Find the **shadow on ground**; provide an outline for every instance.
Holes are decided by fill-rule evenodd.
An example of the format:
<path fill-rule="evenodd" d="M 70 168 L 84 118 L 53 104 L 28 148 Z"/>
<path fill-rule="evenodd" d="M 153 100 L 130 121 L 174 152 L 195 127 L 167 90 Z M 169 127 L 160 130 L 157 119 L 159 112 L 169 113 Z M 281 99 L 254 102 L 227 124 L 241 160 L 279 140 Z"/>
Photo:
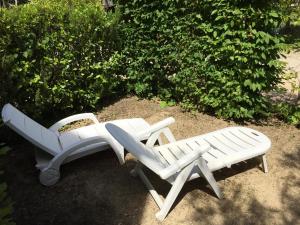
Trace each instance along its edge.
<path fill-rule="evenodd" d="M 141 180 L 129 176 L 129 171 L 135 165 L 132 157 L 128 153 L 125 166 L 120 166 L 113 151 L 100 152 L 62 166 L 61 179 L 57 184 L 51 187 L 44 187 L 38 183 L 38 172 L 34 167 L 33 146 L 14 134 L 9 141 L 11 132 L 8 128 L 0 134 L 1 141 L 9 144 L 13 149 L 6 157 L 1 159 L 5 165 L 5 177 L 7 181 L 10 195 L 14 202 L 14 218 L 18 225 L 81 225 L 85 224 L 96 225 L 106 224 L 110 225 L 141 224 L 145 225 L 160 224 L 168 225 L 179 224 L 214 224 L 218 225 L 245 224 L 299 224 L 300 218 L 300 185 L 299 181 L 300 139 L 300 131 L 294 127 L 278 122 L 264 124 L 246 124 L 246 126 L 265 133 L 272 141 L 271 151 L 267 153 L 270 171 L 267 175 L 261 171 L 259 159 L 254 159 L 214 173 L 220 187 L 224 195 L 224 199 L 217 199 L 204 179 L 197 179 L 186 184 L 175 204 L 163 223 L 158 223 L 154 216 L 159 209 L 147 192 Z M 105 108 L 97 115 L 100 121 L 105 121 L 120 118 L 142 117 L 151 123 L 173 115 L 177 122 L 170 127 L 177 139 L 184 138 L 205 133 L 228 126 L 236 126 L 236 123 L 217 119 L 213 117 L 199 113 L 183 113 L 179 107 L 169 107 L 161 109 L 157 101 L 139 100 L 135 98 L 126 98 Z M 160 179 L 152 173 L 147 170 L 148 175 L 160 194 L 164 196 L 168 193 L 170 185 Z"/>
<path fill-rule="evenodd" d="M 290 192 L 291 186 L 299 186 L 300 182 L 295 180 L 295 177 L 292 176 L 287 178 L 284 184 L 285 188 L 282 189 L 281 196 L 281 203 L 284 208 L 284 213 L 280 210 L 265 206 L 262 202 L 258 201 L 255 196 L 250 194 L 247 199 L 245 199 L 243 189 L 240 185 L 231 190 L 231 197 L 229 198 L 220 200 L 217 204 L 212 205 L 208 204 L 206 206 L 198 207 L 193 201 L 191 203 L 195 209 L 193 217 L 193 221 L 201 221 L 201 224 L 220 224 L 224 225 L 245 224 L 259 224 L 263 225 L 276 224 L 299 224 L 299 218 L 300 208 L 299 204 L 300 198 L 299 194 L 293 193 Z"/>
<path fill-rule="evenodd" d="M 299 224 L 300 220 L 300 183 L 299 176 L 289 171 L 287 176 L 282 177 L 278 181 L 277 185 L 280 186 L 279 201 L 280 208 L 272 205 L 260 200 L 255 193 L 248 189 L 244 186 L 239 184 L 234 184 L 234 186 L 229 185 L 230 187 L 228 191 L 225 191 L 225 199 L 218 201 L 214 201 L 209 204 L 199 206 L 198 201 L 193 200 L 200 197 L 198 193 L 192 193 L 190 203 L 194 209 L 192 221 L 201 221 L 201 224 L 220 224 L 224 225 L 245 224 L 259 224 L 263 225 L 276 224 Z M 300 169 L 299 163 L 300 157 L 300 145 L 297 149 L 297 154 L 284 154 L 280 163 L 282 166 L 281 170 L 286 168 L 284 167 L 290 167 Z M 260 193 L 267 195 L 272 190 L 264 190 L 265 193 Z M 226 177 L 222 177 L 221 179 L 226 179 Z"/>
<path fill-rule="evenodd" d="M 9 193 L 14 203 L 14 210 L 13 217 L 17 225 L 81 225 L 88 224 L 92 225 L 127 224 L 139 224 L 140 217 L 142 214 L 146 195 L 146 191 L 137 179 L 131 177 L 129 172 L 130 166 L 121 166 L 118 161 L 113 151 L 104 151 L 72 162 L 62 166 L 61 173 L 61 180 L 53 186 L 49 187 L 42 186 L 38 180 L 38 172 L 35 168 L 34 150 L 34 146 L 19 137 L 11 137 L 9 142 L 12 149 L 2 160 L 4 165 L 5 172 L 4 176 L 9 188 Z"/>
<path fill-rule="evenodd" d="M 146 202 L 148 194 L 141 181 L 129 175 L 129 171 L 134 165 L 134 160 L 127 160 L 126 166 L 120 166 L 113 151 L 104 151 L 67 164 L 62 167 L 62 178 L 57 184 L 51 187 L 44 187 L 38 183 L 38 172 L 34 167 L 33 146 L 20 138 L 16 138 L 12 145 L 12 150 L 5 158 L 5 177 L 9 187 L 9 192 L 14 202 L 14 212 L 13 216 L 17 224 L 26 225 L 76 225 L 91 224 L 95 225 L 110 224 L 142 224 L 146 217 L 146 224 L 159 224 L 154 218 L 154 214 L 158 209 L 153 200 Z M 204 179 L 200 178 L 187 183 L 180 194 L 164 223 L 165 224 L 220 224 L 224 225 L 243 224 L 258 224 L 267 225 L 275 221 L 279 224 L 298 224 L 300 212 L 300 195 L 295 191 L 295 187 L 300 187 L 299 179 L 292 173 L 282 180 L 280 199 L 282 206 L 281 210 L 266 205 L 262 202 L 244 186 L 235 181 L 235 177 L 254 170 L 261 176 L 265 175 L 259 167 L 260 159 L 253 159 L 246 162 L 215 172 L 215 176 L 225 196 L 225 199 L 218 200 Z M 146 171 L 158 192 L 163 196 L 167 195 L 170 185 L 160 179 L 150 171 Z M 290 166 L 298 168 L 300 147 L 297 154 L 285 154 L 280 163 L 284 166 Z M 152 209 L 150 215 L 145 214 L 145 206 Z"/>

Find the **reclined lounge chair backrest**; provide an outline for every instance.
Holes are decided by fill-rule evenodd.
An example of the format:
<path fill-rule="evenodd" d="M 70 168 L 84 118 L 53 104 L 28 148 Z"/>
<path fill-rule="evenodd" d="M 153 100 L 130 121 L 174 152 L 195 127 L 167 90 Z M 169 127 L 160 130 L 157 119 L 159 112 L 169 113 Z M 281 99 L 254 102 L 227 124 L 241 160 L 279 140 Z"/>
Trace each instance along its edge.
<path fill-rule="evenodd" d="M 28 117 L 10 104 L 6 104 L 2 110 L 2 118 L 4 123 L 26 139 L 31 142 L 38 147 L 44 150 L 52 155 L 56 155 L 61 151 L 61 147 L 59 143 L 58 136 L 53 132 L 42 126 Z"/>
<path fill-rule="evenodd" d="M 138 140 L 138 138 L 128 133 L 119 127 L 111 123 L 109 123 L 105 125 L 106 128 L 110 133 L 125 149 L 136 157 L 139 161 L 150 169 L 154 172 L 157 173 L 165 168 L 156 157 L 152 150 L 147 147 L 142 143 Z"/>

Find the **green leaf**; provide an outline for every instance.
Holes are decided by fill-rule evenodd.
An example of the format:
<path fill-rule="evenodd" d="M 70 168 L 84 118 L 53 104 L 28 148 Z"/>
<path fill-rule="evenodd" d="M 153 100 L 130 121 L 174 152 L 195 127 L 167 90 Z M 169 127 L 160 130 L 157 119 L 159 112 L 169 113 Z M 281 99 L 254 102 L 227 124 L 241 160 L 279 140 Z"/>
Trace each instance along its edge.
<path fill-rule="evenodd" d="M 273 17 L 278 18 L 280 16 L 275 12 L 273 11 L 272 13 L 271 11 L 269 15 Z"/>
<path fill-rule="evenodd" d="M 213 34 L 213 35 L 216 39 L 217 35 L 217 31 L 214 31 Z"/>

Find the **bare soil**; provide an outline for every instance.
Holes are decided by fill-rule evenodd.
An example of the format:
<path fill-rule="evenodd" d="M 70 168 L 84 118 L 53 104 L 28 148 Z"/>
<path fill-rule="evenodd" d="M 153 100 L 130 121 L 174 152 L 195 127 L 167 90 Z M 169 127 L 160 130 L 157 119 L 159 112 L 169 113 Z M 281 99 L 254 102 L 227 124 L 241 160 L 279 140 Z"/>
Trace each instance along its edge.
<path fill-rule="evenodd" d="M 134 158 L 130 154 L 126 154 L 126 163 L 122 166 L 118 163 L 117 158 L 111 150 L 102 152 L 83 158 L 62 166 L 61 179 L 57 184 L 51 187 L 44 187 L 38 183 L 38 172 L 34 166 L 34 147 L 24 139 L 14 137 L 7 140 L 12 132 L 8 129 L 4 128 L 1 139 L 6 140 L 13 150 L 5 157 L 1 159 L 5 164 L 5 178 L 8 184 L 10 195 L 14 203 L 14 212 L 13 217 L 18 225 L 87 225 L 113 224 L 118 225 L 129 224 L 190 224 L 220 224 L 224 225 L 243 224 L 300 224 L 300 130 L 292 126 L 276 121 L 272 121 L 261 124 L 243 124 L 266 134 L 272 140 L 272 147 L 267 156 L 269 167 L 269 174 L 262 173 L 259 159 L 254 159 L 217 172 L 215 176 L 224 195 L 224 199 L 218 200 L 204 180 L 200 178 L 186 184 L 183 189 L 173 208 L 163 223 L 158 222 L 155 217 L 158 208 L 141 181 L 137 178 L 131 177 L 129 172 L 135 164 Z M 172 115 L 177 121 L 171 128 L 175 135 L 179 139 L 201 134 L 236 124 L 203 114 L 182 112 L 179 106 L 160 108 L 158 101 L 140 100 L 134 97 L 128 97 L 115 103 L 97 113 L 98 119 L 104 121 L 115 119 L 138 117 L 144 118 L 151 123 L 158 121 Z M 150 177 L 158 191 L 164 197 L 169 190 L 170 186 L 149 171 Z"/>
<path fill-rule="evenodd" d="M 267 96 L 271 97 L 272 100 L 276 102 L 286 102 L 294 104 L 300 104 L 300 50 L 294 50 L 286 54 L 281 57 L 281 61 L 285 63 L 285 68 L 283 78 L 283 83 L 278 86 L 278 90 L 275 90 L 268 93 Z"/>

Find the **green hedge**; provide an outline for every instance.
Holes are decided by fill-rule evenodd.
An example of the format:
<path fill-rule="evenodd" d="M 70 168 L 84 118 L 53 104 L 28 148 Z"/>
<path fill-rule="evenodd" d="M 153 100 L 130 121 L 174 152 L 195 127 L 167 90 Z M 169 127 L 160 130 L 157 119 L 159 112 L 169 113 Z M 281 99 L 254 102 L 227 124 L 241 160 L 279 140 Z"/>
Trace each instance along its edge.
<path fill-rule="evenodd" d="M 126 69 L 128 77 L 128 88 L 139 96 L 146 97 L 158 96 L 166 101 L 179 102 L 187 109 L 196 109 L 211 112 L 226 118 L 239 118 L 246 119 L 263 114 L 268 111 L 265 99 L 261 94 L 270 90 L 280 82 L 280 75 L 282 67 L 278 60 L 282 39 L 276 36 L 274 32 L 280 24 L 282 16 L 277 9 L 276 1 L 244 0 L 203 0 L 187 1 L 173 0 L 163 1 L 137 0 L 133 1 L 119 0 L 123 14 L 123 30 L 126 43 L 124 53 L 126 57 Z"/>
<path fill-rule="evenodd" d="M 96 0 L 33 0 L 27 4 L 7 9 L 0 9 L 0 87 L 0 107 L 7 101 L 17 105 L 28 113 L 39 115 L 43 113 L 53 113 L 73 111 L 79 111 L 83 109 L 95 107 L 97 103 L 105 97 L 113 95 L 116 91 L 120 92 L 121 81 L 114 71 L 118 71 L 119 63 L 120 38 L 118 32 L 118 13 L 105 13 L 100 1 Z"/>
<path fill-rule="evenodd" d="M 276 36 L 276 31 L 283 19 L 276 1 L 242 0 L 199 0 L 191 1 L 175 0 L 161 1 L 137 0 L 133 1 L 119 0 L 119 6 L 115 13 L 105 13 L 99 0 L 34 0 L 24 5 L 0 10 L 0 86 L 5 88 L 0 88 L 0 107 L 7 102 L 13 103 L 29 113 L 40 114 L 87 110 L 94 107 L 105 98 L 122 94 L 125 90 L 143 97 L 157 96 L 169 103 L 177 102 L 187 109 L 211 112 L 221 117 L 247 119 L 264 114 L 270 111 L 262 93 L 267 92 L 279 83 L 282 67 L 278 60 L 282 39 Z M 122 18 L 119 22 L 119 7 Z"/>

